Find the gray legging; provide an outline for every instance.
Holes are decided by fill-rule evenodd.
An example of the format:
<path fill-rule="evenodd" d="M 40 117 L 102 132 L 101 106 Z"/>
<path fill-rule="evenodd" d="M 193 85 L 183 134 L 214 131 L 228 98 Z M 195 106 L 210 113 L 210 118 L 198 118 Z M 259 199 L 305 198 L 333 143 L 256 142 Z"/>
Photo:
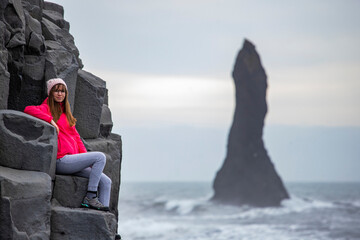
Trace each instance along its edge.
<path fill-rule="evenodd" d="M 56 160 L 56 173 L 61 174 L 69 174 L 89 178 L 88 191 L 98 191 L 99 199 L 101 203 L 105 206 L 109 206 L 111 187 L 111 179 L 102 172 L 104 168 L 106 162 L 106 158 L 104 154 L 100 152 L 90 152 L 84 153 L 64 156 L 64 157 Z"/>

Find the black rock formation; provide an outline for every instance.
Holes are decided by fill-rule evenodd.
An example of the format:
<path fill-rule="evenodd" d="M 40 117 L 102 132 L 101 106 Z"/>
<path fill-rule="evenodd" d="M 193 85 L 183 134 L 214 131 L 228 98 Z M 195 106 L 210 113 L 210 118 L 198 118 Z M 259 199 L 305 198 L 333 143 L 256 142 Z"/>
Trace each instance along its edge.
<path fill-rule="evenodd" d="M 55 177 L 55 172 L 57 149 L 57 139 L 55 130 L 51 125 L 32 116 L 18 111 L 10 110 L 0 110 L 0 166 L 23 170 L 39 171 L 47 173 L 53 180 Z"/>
<path fill-rule="evenodd" d="M 245 40 L 242 48 L 237 57 L 233 72 L 233 77 L 236 90 L 236 106 L 232 126 L 228 137 L 227 154 L 226 158 L 213 183 L 214 193 L 213 200 L 223 203 L 235 205 L 270 206 L 278 206 L 282 200 L 288 198 L 288 194 L 269 157 L 266 150 L 262 139 L 264 120 L 267 110 L 266 96 L 267 82 L 266 74 L 261 64 L 260 58 L 253 44 Z"/>
<path fill-rule="evenodd" d="M 51 221 L 50 223 L 51 203 L 51 179 L 48 174 L 41 172 L 14 169 L 0 166 L 0 191 L 1 195 L 0 202 L 0 239 L 49 239 L 50 235 Z"/>
<path fill-rule="evenodd" d="M 0 0 L 0 7 L 0 239 L 114 239 L 117 229 L 118 203 L 121 175 L 122 145 L 121 136 L 111 132 L 113 124 L 108 104 L 108 92 L 105 81 L 81 69 L 83 65 L 73 37 L 69 32 L 70 25 L 64 18 L 64 10 L 62 6 L 41 0 Z M 103 212 L 79 208 L 87 187 L 87 179 L 73 176 L 55 175 L 57 140 L 55 128 L 47 123 L 22 112 L 27 105 L 40 105 L 46 97 L 46 80 L 55 77 L 63 78 L 67 84 L 70 95 L 69 101 L 74 115 L 78 120 L 76 126 L 88 151 L 103 151 L 107 159 L 104 171 L 112 180 L 110 212 Z"/>

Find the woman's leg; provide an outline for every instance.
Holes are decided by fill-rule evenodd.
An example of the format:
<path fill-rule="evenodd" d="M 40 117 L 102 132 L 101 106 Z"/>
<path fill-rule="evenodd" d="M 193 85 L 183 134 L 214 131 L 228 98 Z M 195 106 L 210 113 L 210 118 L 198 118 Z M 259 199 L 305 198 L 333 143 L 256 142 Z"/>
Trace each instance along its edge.
<path fill-rule="evenodd" d="M 56 172 L 60 174 L 73 174 L 81 171 L 86 168 L 91 167 L 91 169 L 88 178 L 89 178 L 88 191 L 93 191 L 93 192 L 97 191 L 102 172 L 104 168 L 106 162 L 106 158 L 104 154 L 100 152 L 87 152 L 89 153 L 84 153 L 71 155 L 67 155 L 60 159 L 57 159 L 56 164 Z"/>
<path fill-rule="evenodd" d="M 100 178 L 98 191 L 99 195 L 99 200 L 103 205 L 108 207 L 109 205 L 110 200 L 111 186 L 112 182 L 110 178 L 103 173 L 102 173 Z M 74 175 L 84 177 L 89 178 L 91 171 L 91 167 L 82 170 L 82 171 L 75 173 L 74 174 Z"/>
<path fill-rule="evenodd" d="M 106 175 L 103 173 L 100 180 L 99 185 L 99 198 L 100 202 L 102 202 L 105 206 L 109 206 L 110 200 L 111 188 L 112 182 L 110 178 Z"/>

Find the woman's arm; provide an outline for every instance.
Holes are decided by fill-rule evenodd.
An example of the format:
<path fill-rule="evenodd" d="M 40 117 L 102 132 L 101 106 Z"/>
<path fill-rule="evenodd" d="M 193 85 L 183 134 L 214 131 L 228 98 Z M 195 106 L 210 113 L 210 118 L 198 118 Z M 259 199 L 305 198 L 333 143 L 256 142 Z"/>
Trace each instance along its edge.
<path fill-rule="evenodd" d="M 46 103 L 44 103 L 38 106 L 27 106 L 24 110 L 24 112 L 35 117 L 43 120 L 49 123 L 53 120 L 53 118 L 50 113 L 48 109 L 48 107 Z"/>
<path fill-rule="evenodd" d="M 46 103 L 44 103 L 38 106 L 27 106 L 24 110 L 24 112 L 28 114 L 43 120 L 49 123 L 54 126 L 57 132 L 58 133 L 59 133 L 59 129 L 53 118 L 50 113 L 49 109 Z"/>

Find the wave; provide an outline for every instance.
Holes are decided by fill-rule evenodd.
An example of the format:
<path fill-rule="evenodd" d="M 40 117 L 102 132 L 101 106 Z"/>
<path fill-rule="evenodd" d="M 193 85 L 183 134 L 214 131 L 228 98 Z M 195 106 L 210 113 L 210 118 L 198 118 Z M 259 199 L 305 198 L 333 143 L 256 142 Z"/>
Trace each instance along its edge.
<path fill-rule="evenodd" d="M 360 208 L 360 200 L 358 200 L 351 203 L 351 204 L 356 207 Z"/>
<path fill-rule="evenodd" d="M 167 199 L 163 197 L 158 198 L 149 203 L 150 215 L 143 213 L 132 219 L 127 219 L 121 224 L 120 231 L 125 232 L 128 239 L 171 240 L 187 239 L 190 240 L 214 240 L 241 239 L 264 240 L 278 239 L 283 240 L 313 239 L 320 240 L 329 239 L 326 231 L 321 231 L 321 224 L 308 226 L 297 219 L 313 219 L 317 214 L 311 210 L 330 208 L 334 208 L 335 204 L 327 202 L 291 196 L 293 198 L 283 201 L 280 207 L 273 207 L 259 208 L 247 206 L 241 206 L 241 207 L 218 204 L 208 200 L 211 198 Z"/>
<path fill-rule="evenodd" d="M 311 240 L 350 239 L 360 239 L 359 225 L 360 203 L 359 193 L 347 188 L 343 192 L 336 188 L 321 188 L 317 185 L 306 185 L 294 192 L 290 191 L 291 198 L 283 201 L 279 207 L 267 207 L 263 208 L 247 206 L 235 206 L 219 204 L 209 200 L 212 193 L 206 185 L 194 185 L 192 189 L 187 185 L 166 185 L 152 185 L 139 190 L 134 188 L 134 194 L 125 195 L 126 199 L 121 200 L 123 205 L 119 206 L 120 211 L 119 218 L 119 231 L 125 239 L 142 240 L 180 240 L 184 239 L 191 240 L 216 240 L 239 239 L 264 240 L 290 240 L 307 239 Z"/>
<path fill-rule="evenodd" d="M 291 198 L 290 199 L 286 199 L 281 202 L 281 205 L 291 212 L 300 212 L 315 208 L 330 208 L 335 207 L 335 203 L 318 200 L 306 198 L 302 198 L 295 196 L 291 196 Z"/>
<path fill-rule="evenodd" d="M 156 199 L 153 204 L 153 206 L 162 206 L 164 210 L 170 212 L 174 212 L 180 215 L 186 215 L 192 213 L 196 211 L 200 211 L 205 208 L 205 207 L 209 202 L 209 197 L 202 197 L 204 198 L 190 199 L 177 199 L 167 200 L 160 198 Z"/>
<path fill-rule="evenodd" d="M 348 208 L 352 208 L 359 209 L 360 207 L 360 200 L 354 200 L 352 201 L 338 201 L 334 202 L 335 204 L 340 206 L 343 207 Z"/>
<path fill-rule="evenodd" d="M 265 208 L 246 206 L 235 206 L 223 205 L 216 203 L 210 201 L 210 197 L 199 198 L 195 199 L 170 199 L 158 198 L 151 204 L 153 208 L 170 213 L 174 214 L 183 215 L 181 216 L 196 214 L 196 217 L 203 217 L 209 219 L 248 219 L 267 216 L 273 216 L 310 211 L 314 209 L 325 208 L 331 208 L 336 207 L 335 203 L 305 198 L 300 198 L 292 195 L 291 198 L 282 201 L 280 207 L 265 207 Z"/>

